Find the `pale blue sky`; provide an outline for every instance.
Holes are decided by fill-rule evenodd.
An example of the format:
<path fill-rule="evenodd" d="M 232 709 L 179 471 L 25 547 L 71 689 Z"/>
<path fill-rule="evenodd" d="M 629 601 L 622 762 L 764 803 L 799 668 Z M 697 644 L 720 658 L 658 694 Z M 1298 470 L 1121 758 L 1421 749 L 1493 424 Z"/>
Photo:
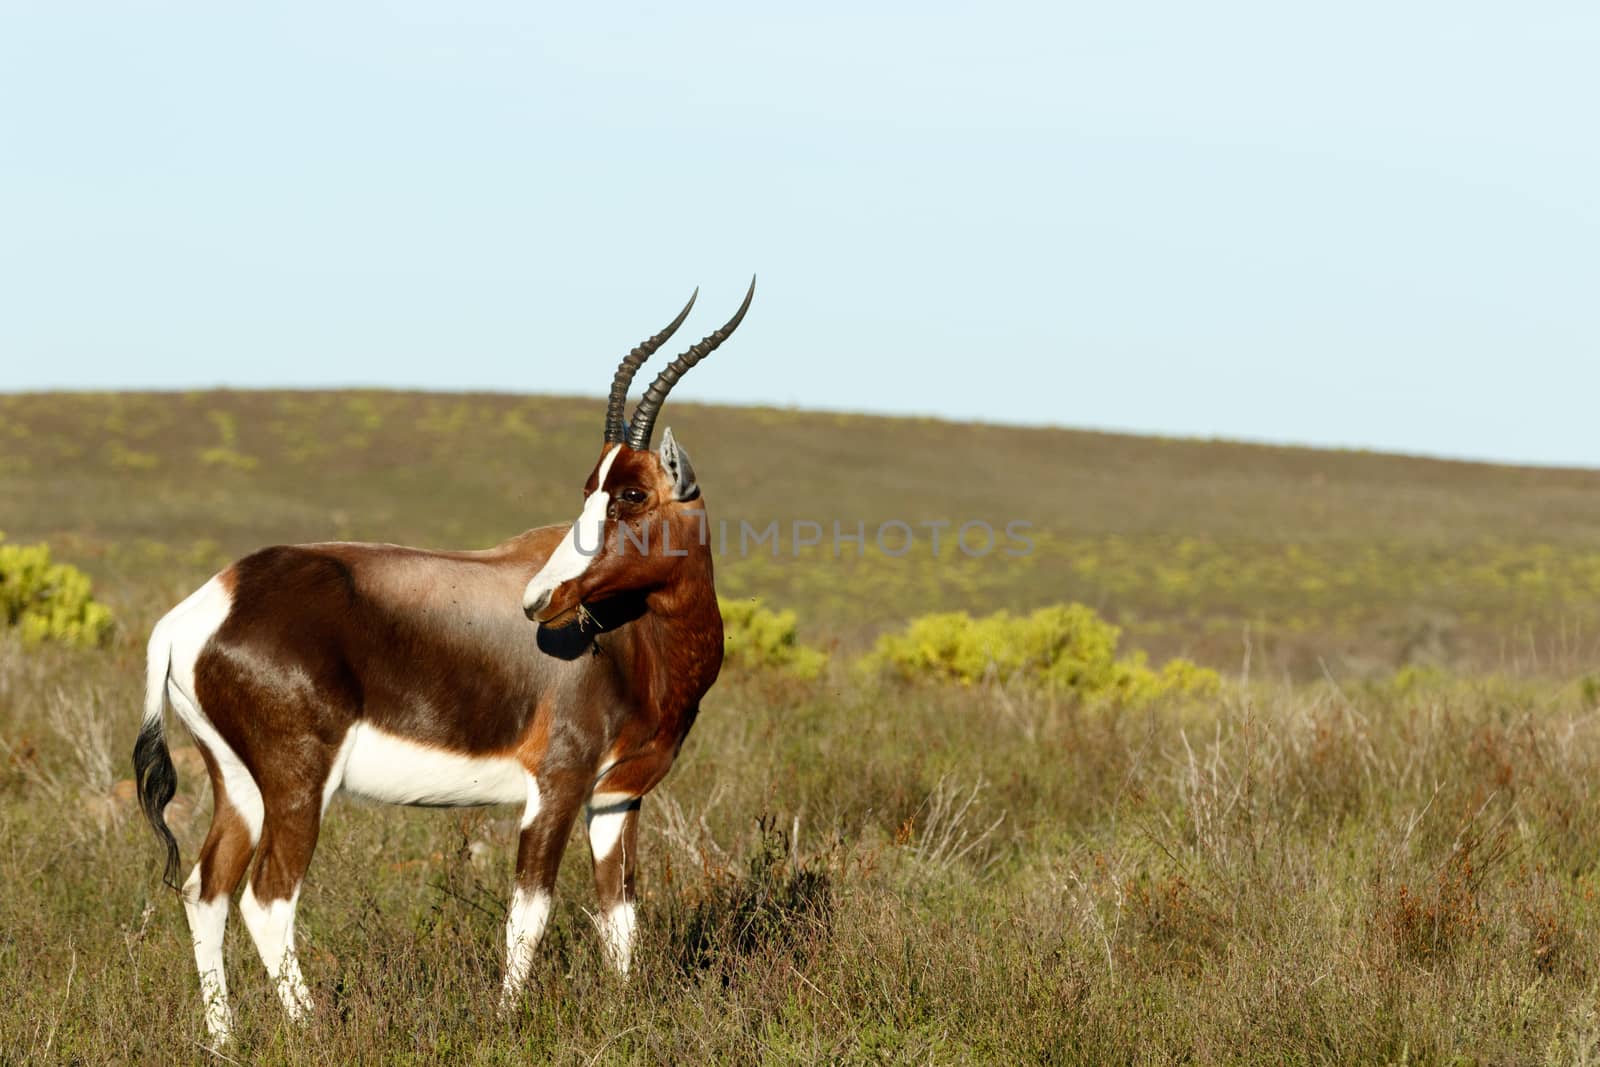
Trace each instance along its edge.
<path fill-rule="evenodd" d="M 704 334 L 735 307 L 751 271 L 761 273 L 757 301 L 740 335 L 678 387 L 684 397 L 1314 443 L 1600 466 L 1600 138 L 1600 6 L 1580 3 L 1125 3 L 547 5 L 526 3 L 76 4 L 4 2 L 0 20 L 0 389 L 364 384 L 601 394 L 622 351 L 665 322 L 698 283 L 702 301 L 683 336 Z"/>

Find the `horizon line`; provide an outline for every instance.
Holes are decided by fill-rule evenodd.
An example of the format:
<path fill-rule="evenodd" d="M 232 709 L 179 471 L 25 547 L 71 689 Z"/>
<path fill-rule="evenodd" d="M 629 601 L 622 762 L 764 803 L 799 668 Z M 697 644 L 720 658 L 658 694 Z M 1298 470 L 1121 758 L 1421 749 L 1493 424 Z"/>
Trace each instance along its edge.
<path fill-rule="evenodd" d="M 734 410 L 764 409 L 799 414 L 839 415 L 890 420 L 936 422 L 948 424 L 1046 432 L 1080 433 L 1166 441 L 1358 455 L 1460 465 L 1577 473 L 1600 473 L 1600 467 L 1575 462 L 1456 454 L 1347 443 L 1335 443 L 1252 436 L 1175 432 L 1108 424 L 1074 425 L 917 411 L 837 407 L 826 405 L 809 406 L 771 400 L 717 401 L 675 397 L 675 404 Z M 0 385 L 0 396 L 26 396 L 120 394 L 179 395 L 194 393 L 341 393 L 364 392 L 403 394 L 512 397 L 604 402 L 604 394 L 538 392 L 474 385 L 456 387 L 345 383 L 336 385 L 232 385 L 132 387 L 61 386 L 17 388 Z"/>

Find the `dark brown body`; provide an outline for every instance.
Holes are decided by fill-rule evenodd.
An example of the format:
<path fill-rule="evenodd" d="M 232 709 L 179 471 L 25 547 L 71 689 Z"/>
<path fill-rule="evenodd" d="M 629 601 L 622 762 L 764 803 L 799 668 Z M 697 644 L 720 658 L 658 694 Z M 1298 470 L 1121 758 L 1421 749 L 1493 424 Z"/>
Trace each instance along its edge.
<path fill-rule="evenodd" d="M 208 718 L 256 780 L 268 802 L 255 893 L 262 901 L 288 895 L 303 875 L 320 819 L 320 799 L 349 730 L 362 721 L 397 737 L 466 757 L 514 757 L 540 782 L 547 822 L 568 824 L 590 792 L 644 795 L 665 775 L 721 666 L 723 634 L 714 596 L 685 599 L 670 589 L 644 595 L 643 612 L 603 633 L 573 618 L 554 639 L 522 615 L 520 594 L 567 528 L 535 529 L 490 551 L 449 553 L 380 545 L 342 543 L 270 548 L 243 559 L 222 576 L 233 592 L 233 607 L 196 662 L 196 695 Z M 203 893 L 231 890 L 235 872 L 217 869 Z M 661 615 L 649 609 L 652 597 L 690 610 Z M 601 624 L 626 604 L 591 606 Z"/>

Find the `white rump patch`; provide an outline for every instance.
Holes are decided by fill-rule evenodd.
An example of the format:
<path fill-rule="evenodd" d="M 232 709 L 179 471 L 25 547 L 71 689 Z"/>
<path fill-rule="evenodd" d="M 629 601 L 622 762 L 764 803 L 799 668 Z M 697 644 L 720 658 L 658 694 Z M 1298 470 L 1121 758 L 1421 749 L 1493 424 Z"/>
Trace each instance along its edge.
<path fill-rule="evenodd" d="M 169 642 L 169 670 L 166 680 L 166 693 L 176 715 L 200 745 L 207 749 L 217 762 L 229 804 L 239 813 L 248 831 L 252 845 L 259 841 L 264 813 L 260 790 L 244 764 L 227 744 L 203 712 L 196 695 L 195 669 L 198 657 L 232 610 L 232 595 L 217 575 L 178 605 L 159 622 L 151 639 L 154 646 L 156 633 Z M 158 659 L 155 648 L 151 649 L 151 661 Z"/>
<path fill-rule="evenodd" d="M 609 471 L 622 446 L 618 445 L 604 457 L 598 471 L 596 489 L 587 499 L 580 515 L 541 569 L 530 581 L 525 589 L 523 604 L 525 612 L 533 612 L 543 609 L 558 586 L 584 574 L 603 545 L 605 519 L 610 497 L 605 487 Z"/>
<path fill-rule="evenodd" d="M 459 806 L 524 803 L 531 799 L 529 779 L 521 763 L 513 757 L 473 756 L 424 745 L 378 729 L 364 722 L 353 725 L 346 743 L 341 789 L 373 800 L 406 805 Z"/>

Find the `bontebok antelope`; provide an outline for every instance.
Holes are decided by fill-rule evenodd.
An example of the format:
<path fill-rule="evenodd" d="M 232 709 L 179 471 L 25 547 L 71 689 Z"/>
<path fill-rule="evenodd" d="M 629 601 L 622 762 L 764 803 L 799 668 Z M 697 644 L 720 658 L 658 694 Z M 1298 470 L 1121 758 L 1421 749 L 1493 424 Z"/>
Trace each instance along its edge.
<path fill-rule="evenodd" d="M 532 529 L 486 551 L 439 552 L 384 544 L 326 543 L 267 548 L 230 565 L 161 619 L 150 637 L 144 720 L 133 755 L 141 805 L 166 850 L 165 881 L 178 889 L 179 848 L 162 814 L 177 785 L 162 723 L 166 703 L 193 736 L 209 774 L 215 804 L 210 829 L 181 894 L 192 936 L 207 1026 L 215 1039 L 227 1040 L 232 1022 L 223 968 L 223 940 L 230 897 L 249 870 L 238 908 L 289 1016 L 299 1019 L 313 1006 L 294 951 L 295 907 L 329 801 L 340 791 L 402 805 L 459 806 L 514 803 L 522 806 L 514 888 L 507 923 L 502 1008 L 520 993 L 547 920 L 562 852 L 580 808 L 587 819 L 605 956 L 616 970 L 627 972 L 635 923 L 633 896 L 641 799 L 666 776 L 723 661 L 723 640 L 701 492 L 688 456 L 667 429 L 657 450 L 650 447 L 656 417 L 673 384 L 735 331 L 753 298 L 754 282 L 734 318 L 663 368 L 625 421 L 626 392 L 640 365 L 679 328 L 694 303 L 623 359 L 612 381 L 600 456 L 585 485 L 582 511 L 571 525 Z"/>

